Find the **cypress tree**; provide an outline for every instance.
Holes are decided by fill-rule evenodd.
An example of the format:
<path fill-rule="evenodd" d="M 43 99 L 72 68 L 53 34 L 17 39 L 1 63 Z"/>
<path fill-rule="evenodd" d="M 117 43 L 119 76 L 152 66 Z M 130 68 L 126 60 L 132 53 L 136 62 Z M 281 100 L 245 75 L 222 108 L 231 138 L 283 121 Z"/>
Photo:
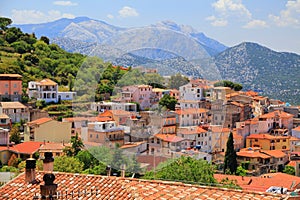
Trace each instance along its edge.
<path fill-rule="evenodd" d="M 231 174 L 235 174 L 237 169 L 237 158 L 236 151 L 234 149 L 234 145 L 233 136 L 232 132 L 230 132 L 229 137 L 227 143 L 227 147 L 225 155 L 224 166 L 224 174 L 226 171 L 226 169 L 229 169 Z"/>

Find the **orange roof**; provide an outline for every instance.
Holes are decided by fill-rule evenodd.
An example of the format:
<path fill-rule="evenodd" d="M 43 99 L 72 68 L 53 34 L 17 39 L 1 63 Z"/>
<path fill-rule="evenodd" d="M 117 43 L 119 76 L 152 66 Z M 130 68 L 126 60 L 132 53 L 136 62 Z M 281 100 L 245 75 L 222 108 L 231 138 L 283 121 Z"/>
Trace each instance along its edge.
<path fill-rule="evenodd" d="M 141 141 L 143 142 L 134 142 L 126 143 L 119 148 L 125 149 L 128 148 L 136 147 L 142 144 L 146 143 L 146 141 Z"/>
<path fill-rule="evenodd" d="M 295 168 L 297 164 L 297 162 L 295 161 L 291 161 L 286 165 L 291 166 Z"/>
<path fill-rule="evenodd" d="M 111 177 L 97 175 L 77 174 L 57 172 L 54 172 L 55 178 L 54 183 L 58 186 L 57 190 L 60 194 L 67 195 L 67 199 L 80 199 L 84 200 L 93 199 L 120 199 L 124 200 L 143 199 L 147 200 L 154 199 L 160 200 L 169 199 L 221 199 L 226 197 L 226 199 L 251 199 L 274 200 L 284 199 L 287 195 L 265 193 L 261 193 L 253 191 L 246 191 L 215 187 L 194 185 L 168 181 L 154 180 L 147 180 L 131 178 L 125 178 L 110 176 Z M 44 185 L 43 178 L 44 172 L 37 172 L 36 174 L 37 184 L 31 184 L 25 183 L 25 173 L 21 174 L 17 177 L 0 188 L 0 197 L 3 199 L 21 199 L 25 200 L 34 199 L 34 195 L 40 195 L 40 186 Z M 72 198 L 72 192 L 74 192 L 74 196 Z"/>
<path fill-rule="evenodd" d="M 44 142 L 39 142 L 29 141 L 27 142 L 21 143 L 14 146 L 13 146 L 12 150 L 10 147 L 10 150 L 17 153 L 26 154 L 32 154 L 38 151 L 38 150 L 43 143 Z"/>
<path fill-rule="evenodd" d="M 236 139 L 243 139 L 243 137 L 242 136 L 237 134 L 233 134 L 233 138 Z"/>
<path fill-rule="evenodd" d="M 248 97 L 249 96 L 253 97 L 258 95 L 258 93 L 251 90 L 250 90 L 245 93 Z"/>
<path fill-rule="evenodd" d="M 221 126 L 210 126 L 209 129 L 210 130 L 213 132 L 230 132 L 230 129 L 228 128 L 224 128 Z"/>
<path fill-rule="evenodd" d="M 44 79 L 40 81 L 39 84 L 42 85 L 54 86 L 58 84 L 57 83 L 49 79 Z"/>
<path fill-rule="evenodd" d="M 256 96 L 252 99 L 259 100 L 263 100 L 267 99 L 267 97 L 261 96 Z"/>
<path fill-rule="evenodd" d="M 261 153 L 257 151 L 249 150 L 246 151 L 243 151 L 237 152 L 237 156 L 244 157 L 257 158 L 261 158 L 265 159 L 270 158 L 272 157 L 265 154 Z"/>
<path fill-rule="evenodd" d="M 277 116 L 281 118 L 293 118 L 293 115 L 285 112 L 283 111 L 279 111 L 277 110 L 272 112 L 259 116 L 259 118 L 273 118 Z"/>
<path fill-rule="evenodd" d="M 290 191 L 292 191 L 298 188 L 299 188 L 300 181 L 300 177 L 298 177 L 282 173 L 273 173 L 271 174 L 266 174 L 262 175 L 259 177 L 255 177 L 253 176 L 249 177 L 245 176 L 245 177 L 233 175 L 219 174 L 214 174 L 214 178 L 219 182 L 223 179 L 236 180 L 238 185 L 245 191 L 245 190 L 250 191 L 257 191 L 264 192 L 272 186 L 282 187 L 286 188 Z"/>
<path fill-rule="evenodd" d="M 276 158 L 280 158 L 287 157 L 287 154 L 286 154 L 280 150 L 261 150 L 261 152 Z"/>
<path fill-rule="evenodd" d="M 247 139 L 267 139 L 271 140 L 272 139 L 276 139 L 276 137 L 269 134 L 252 134 L 248 136 L 247 135 Z"/>
<path fill-rule="evenodd" d="M 231 104 L 239 107 L 244 107 L 245 105 L 241 103 L 236 102 L 234 101 L 235 102 L 230 102 Z"/>
<path fill-rule="evenodd" d="M 207 109 L 199 108 L 186 108 L 188 109 L 184 109 L 176 110 L 175 113 L 177 113 L 179 115 L 186 114 L 190 114 L 205 113 L 209 111 Z"/>
<path fill-rule="evenodd" d="M 29 122 L 27 122 L 28 127 L 29 126 L 40 125 L 53 120 L 52 118 L 42 118 Z"/>
<path fill-rule="evenodd" d="M 18 74 L 0 74 L 0 77 L 5 77 L 18 78 L 22 78 L 22 76 Z"/>
<path fill-rule="evenodd" d="M 208 131 L 200 127 L 194 127 L 192 128 L 178 128 L 177 131 L 178 134 L 194 134 L 205 133 Z"/>
<path fill-rule="evenodd" d="M 184 140 L 184 138 L 176 136 L 175 134 L 155 134 L 154 136 L 164 141 L 169 142 L 174 142 L 176 143 Z"/>
<path fill-rule="evenodd" d="M 67 146 L 71 146 L 71 144 L 69 143 L 64 143 L 66 144 L 60 143 L 45 143 L 44 145 L 44 143 L 40 146 L 39 150 L 41 151 L 42 149 L 42 151 L 51 150 L 49 151 L 56 150 L 62 150 Z"/>
<path fill-rule="evenodd" d="M 300 139 L 300 138 L 299 138 L 292 136 L 290 137 L 290 141 L 299 141 Z"/>

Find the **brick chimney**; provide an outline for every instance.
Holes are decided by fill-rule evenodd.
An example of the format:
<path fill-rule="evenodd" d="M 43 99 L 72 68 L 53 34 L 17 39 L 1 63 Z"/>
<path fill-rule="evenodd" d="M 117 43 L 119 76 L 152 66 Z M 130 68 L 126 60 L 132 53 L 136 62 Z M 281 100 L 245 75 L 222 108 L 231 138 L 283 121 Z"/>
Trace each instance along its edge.
<path fill-rule="evenodd" d="M 34 158 L 30 158 L 26 160 L 25 175 L 25 182 L 30 183 L 36 182 L 35 181 L 36 176 L 35 172 L 36 164 L 36 160 Z"/>
<path fill-rule="evenodd" d="M 53 170 L 54 159 L 53 156 L 52 152 L 45 152 L 45 158 L 43 160 L 43 170 L 47 172 L 52 172 Z"/>
<path fill-rule="evenodd" d="M 51 173 L 46 173 L 43 177 L 44 185 L 40 185 L 40 187 L 41 199 L 50 200 L 58 199 L 57 198 L 57 184 L 53 183 L 55 179 L 55 175 Z"/>

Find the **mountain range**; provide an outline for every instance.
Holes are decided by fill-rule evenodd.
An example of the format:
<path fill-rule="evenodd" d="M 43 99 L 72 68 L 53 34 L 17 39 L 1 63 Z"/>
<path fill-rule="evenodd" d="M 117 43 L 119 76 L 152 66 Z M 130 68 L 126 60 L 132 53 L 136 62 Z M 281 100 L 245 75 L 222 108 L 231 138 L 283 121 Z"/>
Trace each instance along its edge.
<path fill-rule="evenodd" d="M 57 44 L 66 50 L 72 52 L 77 52 L 92 56 L 97 56 L 116 65 L 131 66 L 141 66 L 158 69 L 159 73 L 163 75 L 171 75 L 179 72 L 188 76 L 200 77 L 212 80 L 217 80 L 224 79 L 234 81 L 243 84 L 245 90 L 250 89 L 260 91 L 264 95 L 292 103 L 300 104 L 300 91 L 299 87 L 300 81 L 299 77 L 300 71 L 300 56 L 294 53 L 280 52 L 276 52 L 268 48 L 255 43 L 245 42 L 233 47 L 228 47 L 214 39 L 208 37 L 203 33 L 198 31 L 192 27 L 187 25 L 179 25 L 171 21 L 164 21 L 148 26 L 132 28 L 126 28 L 114 26 L 102 21 L 92 19 L 85 17 L 78 17 L 74 19 L 61 19 L 53 22 L 38 24 L 15 25 L 25 32 L 31 33 L 34 32 L 38 37 L 42 36 L 46 36 L 50 38 L 52 42 Z"/>

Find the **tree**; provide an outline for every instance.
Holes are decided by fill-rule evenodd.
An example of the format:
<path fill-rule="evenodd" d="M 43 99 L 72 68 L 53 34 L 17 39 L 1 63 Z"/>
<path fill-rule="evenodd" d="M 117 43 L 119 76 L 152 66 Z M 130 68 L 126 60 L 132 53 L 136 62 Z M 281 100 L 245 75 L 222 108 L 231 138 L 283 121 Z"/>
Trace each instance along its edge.
<path fill-rule="evenodd" d="M 99 162 L 88 150 L 82 150 L 84 151 L 80 151 L 76 156 L 76 158 L 84 164 L 84 170 L 85 170 L 89 168 L 92 168 L 100 163 Z"/>
<path fill-rule="evenodd" d="M 242 167 L 243 166 L 238 166 L 236 171 L 236 175 L 241 176 L 246 176 L 247 174 L 247 170 Z"/>
<path fill-rule="evenodd" d="M 177 103 L 177 100 L 173 97 L 169 95 L 165 95 L 160 99 L 159 104 L 159 105 L 164 106 L 167 108 L 171 110 L 175 110 L 175 107 Z"/>
<path fill-rule="evenodd" d="M 76 156 L 81 150 L 84 146 L 84 145 L 80 137 L 79 137 L 77 132 L 76 131 L 76 135 L 71 137 L 71 145 L 72 143 L 71 147 L 66 147 L 64 150 L 64 151 L 67 155 L 68 156 Z"/>
<path fill-rule="evenodd" d="M 76 158 L 75 157 L 59 156 L 54 159 L 54 165 L 53 167 L 54 171 L 65 172 L 77 173 L 81 173 L 83 170 L 84 164 L 81 162 Z"/>
<path fill-rule="evenodd" d="M 169 81 L 169 88 L 174 89 L 179 89 L 179 87 L 184 85 L 188 83 L 189 81 L 189 79 L 187 77 L 183 76 L 179 73 L 175 74 L 177 75 L 172 75 Z"/>
<path fill-rule="evenodd" d="M 291 175 L 295 175 L 295 168 L 291 166 L 287 166 L 289 165 L 285 166 L 284 171 L 283 169 L 283 173 L 290 174 Z"/>
<path fill-rule="evenodd" d="M 162 179 L 174 181 L 185 181 L 189 182 L 200 183 L 210 184 L 217 183 L 213 176 L 214 173 L 213 166 L 206 161 L 201 159 L 198 160 L 188 156 L 182 156 L 179 158 L 160 163 L 156 170 L 157 171 L 150 171 L 146 172 L 144 178 L 149 179 Z"/>
<path fill-rule="evenodd" d="M 221 86 L 225 87 L 229 87 L 234 90 L 237 91 L 238 91 L 242 90 L 243 86 L 241 84 L 232 82 L 233 81 L 224 80 L 222 81 L 220 81 L 214 84 L 214 87 L 218 87 Z"/>
<path fill-rule="evenodd" d="M 17 144 L 21 143 L 21 140 L 19 128 L 17 125 L 14 125 L 10 131 L 10 142 L 15 142 L 13 143 Z"/>
<path fill-rule="evenodd" d="M 234 148 L 234 143 L 233 136 L 232 132 L 230 132 L 229 137 L 227 143 L 227 148 L 225 153 L 224 168 L 224 174 L 228 168 L 231 174 L 235 174 L 237 169 L 237 157 L 236 152 Z"/>
<path fill-rule="evenodd" d="M 50 42 L 49 38 L 48 38 L 45 36 L 41 36 L 40 40 L 44 42 L 45 42 L 48 46 Z"/>
<path fill-rule="evenodd" d="M 8 18 L 2 17 L 0 17 L 0 26 L 1 30 L 6 30 L 7 29 L 7 25 L 8 27 L 12 22 L 12 20 Z"/>

